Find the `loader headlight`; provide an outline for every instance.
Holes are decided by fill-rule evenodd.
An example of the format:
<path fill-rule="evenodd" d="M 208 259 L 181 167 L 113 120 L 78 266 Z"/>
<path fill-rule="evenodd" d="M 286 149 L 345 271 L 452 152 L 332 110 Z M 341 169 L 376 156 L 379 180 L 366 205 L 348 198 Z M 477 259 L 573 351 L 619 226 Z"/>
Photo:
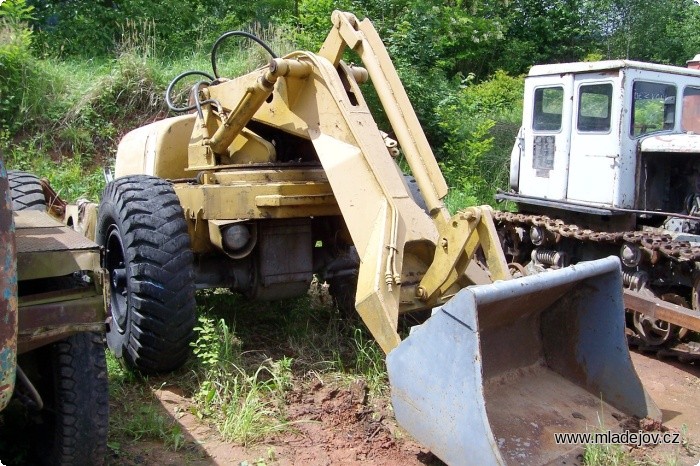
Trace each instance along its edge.
<path fill-rule="evenodd" d="M 251 234 L 247 226 L 242 224 L 235 224 L 225 228 L 222 232 L 222 239 L 224 247 L 231 252 L 236 252 L 244 249 L 251 241 Z"/>

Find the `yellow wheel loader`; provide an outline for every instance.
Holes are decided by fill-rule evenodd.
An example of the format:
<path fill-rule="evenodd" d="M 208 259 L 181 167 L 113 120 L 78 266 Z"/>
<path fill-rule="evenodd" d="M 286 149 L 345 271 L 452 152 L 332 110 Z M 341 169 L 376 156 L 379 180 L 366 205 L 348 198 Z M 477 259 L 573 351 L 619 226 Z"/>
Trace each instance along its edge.
<path fill-rule="evenodd" d="M 397 422 L 448 464 L 542 464 L 572 452 L 573 445 L 556 445 L 554 433 L 616 428 L 619 415 L 660 418 L 660 412 L 646 394 L 632 366 L 625 341 L 620 269 L 617 258 L 606 259 L 513 280 L 500 246 L 489 206 L 473 207 L 451 216 L 443 203 L 448 188 L 386 50 L 370 21 L 337 10 L 332 16 L 333 27 L 318 53 L 298 51 L 279 58 L 273 52 L 270 65 L 236 78 L 220 77 L 216 65 L 217 48 L 226 37 L 249 34 L 234 32 L 222 36 L 211 51 L 214 73 L 184 72 L 168 87 L 169 106 L 184 113 L 134 130 L 125 137 L 118 148 L 114 179 L 107 186 L 94 223 L 97 242 L 105 247 L 105 268 L 109 271 L 111 287 L 108 345 L 119 356 L 143 372 L 171 371 L 184 361 L 195 318 L 195 288 L 228 287 L 255 299 L 281 299 L 305 293 L 314 274 L 328 282 L 340 302 L 354 289 L 354 307 L 385 353 Z M 371 80 L 389 121 L 394 139 L 379 129 L 359 88 Z M 176 81 L 192 74 L 203 78 L 193 86 L 189 105 L 176 109 L 169 98 Z M 432 309 L 432 316 L 403 340 L 397 331 L 399 314 Z M 415 179 L 404 177 L 395 160 L 400 148 Z M 88 206 L 69 220 L 79 227 L 95 212 Z M 341 58 L 350 49 L 363 66 L 350 65 Z"/>

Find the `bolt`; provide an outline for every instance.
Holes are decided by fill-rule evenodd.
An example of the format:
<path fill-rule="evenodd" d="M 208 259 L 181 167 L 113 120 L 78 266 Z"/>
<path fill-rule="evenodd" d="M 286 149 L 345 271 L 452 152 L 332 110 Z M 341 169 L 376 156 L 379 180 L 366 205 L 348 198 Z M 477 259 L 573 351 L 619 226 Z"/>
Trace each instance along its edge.
<path fill-rule="evenodd" d="M 440 246 L 445 250 L 447 250 L 448 246 L 448 240 L 446 238 L 442 238 L 440 242 Z"/>
<path fill-rule="evenodd" d="M 462 212 L 461 218 L 467 221 L 469 221 L 474 220 L 476 217 L 475 212 L 471 209 L 469 209 Z"/>
<path fill-rule="evenodd" d="M 422 300 L 426 299 L 427 297 L 427 293 L 424 287 L 418 286 L 416 290 L 416 297 Z"/>

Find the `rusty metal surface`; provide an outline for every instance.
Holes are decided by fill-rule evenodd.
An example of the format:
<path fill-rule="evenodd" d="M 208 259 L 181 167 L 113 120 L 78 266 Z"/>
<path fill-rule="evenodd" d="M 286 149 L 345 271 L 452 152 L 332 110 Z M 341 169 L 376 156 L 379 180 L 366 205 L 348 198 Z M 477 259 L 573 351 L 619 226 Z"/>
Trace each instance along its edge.
<path fill-rule="evenodd" d="M 0 273 L 0 311 L 3 315 L 0 319 L 0 410 L 5 408 L 11 397 L 14 390 L 17 349 L 17 278 L 15 240 L 15 228 L 13 220 L 9 183 L 3 161 L 0 156 L 0 259 L 2 263 L 2 273 Z"/>
<path fill-rule="evenodd" d="M 26 280 L 61 276 L 84 270 L 98 270 L 100 255 L 98 246 L 94 243 L 69 227 L 62 225 L 45 212 L 31 211 L 15 212 L 17 247 L 17 264 L 19 280 Z"/>
<path fill-rule="evenodd" d="M 620 412 L 596 396 L 543 366 L 532 366 L 513 373 L 507 383 L 486 382 L 486 407 L 493 430 L 493 434 L 507 464 L 530 465 L 546 464 L 573 451 L 580 449 L 580 445 L 556 445 L 555 440 L 555 433 L 570 432 L 588 432 L 604 429 L 620 431 L 619 422 L 615 416 L 622 417 Z"/>
<path fill-rule="evenodd" d="M 679 305 L 656 298 L 652 296 L 648 296 L 625 288 L 624 293 L 625 308 L 637 311 L 654 319 L 662 320 L 700 333 L 700 312 L 694 311 Z"/>
<path fill-rule="evenodd" d="M 700 257 L 700 246 L 690 242 L 676 240 L 672 235 L 653 230 L 633 231 L 617 231 L 607 232 L 568 223 L 562 220 L 542 215 L 534 215 L 506 212 L 494 212 L 494 216 L 501 224 L 510 226 L 541 227 L 556 237 L 573 238 L 582 242 L 605 243 L 614 245 L 618 247 L 624 244 L 636 245 L 652 264 L 658 264 L 662 256 L 665 260 L 682 263 L 697 274 Z M 667 302 L 653 296 L 644 295 L 625 288 L 624 293 L 625 307 L 656 319 L 668 322 L 700 333 L 700 311 Z"/>
<path fill-rule="evenodd" d="M 81 331 L 104 331 L 105 314 L 103 297 L 94 287 L 87 290 L 70 290 L 31 296 L 27 299 L 21 298 L 19 304 L 19 321 L 18 350 L 20 354 L 61 339 Z"/>
<path fill-rule="evenodd" d="M 25 228 L 17 229 L 17 250 L 18 254 L 37 252 L 54 251 L 93 250 L 99 250 L 99 247 L 91 241 L 68 227 L 60 226 L 62 227 L 44 228 Z"/>
<path fill-rule="evenodd" d="M 14 212 L 14 218 L 16 229 L 33 228 L 54 228 L 64 226 L 58 220 L 42 211 L 34 210 L 25 210 Z"/>
<path fill-rule="evenodd" d="M 572 237 L 581 241 L 588 241 L 600 243 L 610 243 L 620 245 L 625 242 L 637 245 L 650 257 L 660 254 L 671 260 L 682 261 L 700 261 L 700 247 L 686 241 L 675 240 L 671 235 L 652 231 L 637 231 L 611 232 L 599 231 L 583 226 L 567 223 L 562 220 L 549 217 L 545 215 L 533 215 L 517 213 L 496 211 L 493 218 L 499 222 L 514 225 L 537 226 L 542 227 L 553 234 L 568 238 Z"/>

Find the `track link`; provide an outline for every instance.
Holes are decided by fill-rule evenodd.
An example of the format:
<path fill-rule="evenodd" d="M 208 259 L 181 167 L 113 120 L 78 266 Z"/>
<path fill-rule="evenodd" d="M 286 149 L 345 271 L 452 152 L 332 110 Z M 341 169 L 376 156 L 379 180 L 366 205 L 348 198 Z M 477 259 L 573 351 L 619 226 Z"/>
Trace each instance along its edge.
<path fill-rule="evenodd" d="M 675 240 L 673 236 L 661 230 L 651 228 L 639 231 L 609 232 L 570 223 L 544 215 L 494 211 L 494 219 L 499 232 L 514 231 L 516 227 L 526 228 L 535 227 L 544 228 L 551 236 L 551 241 L 554 245 L 558 244 L 564 239 L 571 239 L 577 242 L 603 244 L 620 247 L 626 244 L 637 246 L 643 255 L 642 262 L 652 267 L 681 269 L 692 284 L 698 283 L 697 277 L 700 277 L 700 246 L 686 241 Z M 661 357 L 673 357 L 682 362 L 700 361 L 700 343 L 693 341 L 679 341 L 674 338 L 662 345 L 650 345 L 636 333 L 628 338 L 630 345 L 643 352 L 652 352 Z M 698 313 L 698 300 L 692 295 L 698 292 L 689 286 L 692 306 L 686 300 L 685 307 Z M 699 333 L 695 333 L 696 340 Z M 522 264 L 518 269 L 523 269 Z"/>

